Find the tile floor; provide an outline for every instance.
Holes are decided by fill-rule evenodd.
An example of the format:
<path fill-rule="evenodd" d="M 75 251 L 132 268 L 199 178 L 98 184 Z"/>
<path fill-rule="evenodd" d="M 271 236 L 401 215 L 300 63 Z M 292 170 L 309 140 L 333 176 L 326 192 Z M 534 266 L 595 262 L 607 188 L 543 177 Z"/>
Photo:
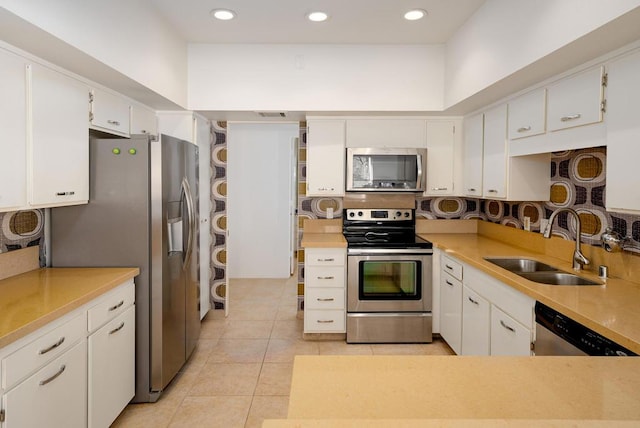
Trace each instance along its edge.
<path fill-rule="evenodd" d="M 230 315 L 225 319 L 223 310 L 210 311 L 203 320 L 200 339 L 191 358 L 169 386 L 156 404 L 130 404 L 114 423 L 112 427 L 260 427 L 265 418 L 286 418 L 294 355 L 387 354 L 420 354 L 435 355 L 452 354 L 450 348 L 440 340 L 424 345 L 348 345 L 343 341 L 306 341 L 302 339 L 303 320 L 297 318 L 297 275 L 287 280 L 232 280 L 230 286 Z"/>

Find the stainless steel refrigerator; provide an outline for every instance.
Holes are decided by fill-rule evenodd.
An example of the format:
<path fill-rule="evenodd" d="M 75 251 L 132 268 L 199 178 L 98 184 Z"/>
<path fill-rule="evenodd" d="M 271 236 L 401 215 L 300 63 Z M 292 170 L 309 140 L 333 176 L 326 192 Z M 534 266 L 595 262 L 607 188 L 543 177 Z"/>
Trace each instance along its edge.
<path fill-rule="evenodd" d="M 140 275 L 135 278 L 136 292 L 136 393 L 133 402 L 154 402 L 191 355 L 200 334 L 197 233 L 198 221 L 197 147 L 189 143 L 162 134 L 158 141 L 152 141 L 146 136 L 139 136 L 128 139 L 107 139 L 92 137 L 90 141 L 90 199 L 87 205 L 51 209 L 51 264 L 55 267 L 95 267 L 134 266 L 140 268 Z"/>

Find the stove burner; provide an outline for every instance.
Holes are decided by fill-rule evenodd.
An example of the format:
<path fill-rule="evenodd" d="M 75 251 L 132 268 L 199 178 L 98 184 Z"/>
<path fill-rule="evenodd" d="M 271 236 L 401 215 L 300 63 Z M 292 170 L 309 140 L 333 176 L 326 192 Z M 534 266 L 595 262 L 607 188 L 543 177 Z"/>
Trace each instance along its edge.
<path fill-rule="evenodd" d="M 419 237 L 415 233 L 415 225 L 414 210 L 402 209 L 347 209 L 343 221 L 343 233 L 347 241 L 348 248 L 387 248 L 392 249 L 409 248 L 432 248 L 432 243 Z"/>

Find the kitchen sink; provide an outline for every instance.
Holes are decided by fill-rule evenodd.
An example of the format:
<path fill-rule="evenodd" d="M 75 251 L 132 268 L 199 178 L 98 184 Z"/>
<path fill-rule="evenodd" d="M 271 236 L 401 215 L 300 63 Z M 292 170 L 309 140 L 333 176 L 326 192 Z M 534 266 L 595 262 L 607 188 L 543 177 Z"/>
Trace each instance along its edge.
<path fill-rule="evenodd" d="M 571 273 L 559 271 L 551 272 L 548 271 L 544 272 L 532 272 L 516 273 L 520 276 L 529 280 L 540 283 L 552 285 L 602 285 L 602 283 L 581 277 Z"/>
<path fill-rule="evenodd" d="M 486 258 L 484 259 L 498 266 L 515 273 L 526 272 L 553 271 L 558 271 L 557 268 L 535 260 L 523 258 Z"/>
<path fill-rule="evenodd" d="M 486 258 L 484 259 L 500 267 L 531 281 L 549 285 L 601 285 L 602 283 L 581 277 L 572 273 L 563 271 L 554 267 L 535 260 L 523 258 Z"/>

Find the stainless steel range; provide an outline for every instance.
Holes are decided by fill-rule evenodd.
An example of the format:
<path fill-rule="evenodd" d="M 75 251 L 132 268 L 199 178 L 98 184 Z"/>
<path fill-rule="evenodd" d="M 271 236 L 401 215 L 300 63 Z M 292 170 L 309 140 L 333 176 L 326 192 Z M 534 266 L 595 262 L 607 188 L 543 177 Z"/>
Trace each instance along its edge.
<path fill-rule="evenodd" d="M 343 233 L 348 243 L 347 288 L 347 343 L 423 343 L 432 341 L 432 244 L 416 236 L 414 210 L 406 209 L 347 209 L 343 222 Z"/>

